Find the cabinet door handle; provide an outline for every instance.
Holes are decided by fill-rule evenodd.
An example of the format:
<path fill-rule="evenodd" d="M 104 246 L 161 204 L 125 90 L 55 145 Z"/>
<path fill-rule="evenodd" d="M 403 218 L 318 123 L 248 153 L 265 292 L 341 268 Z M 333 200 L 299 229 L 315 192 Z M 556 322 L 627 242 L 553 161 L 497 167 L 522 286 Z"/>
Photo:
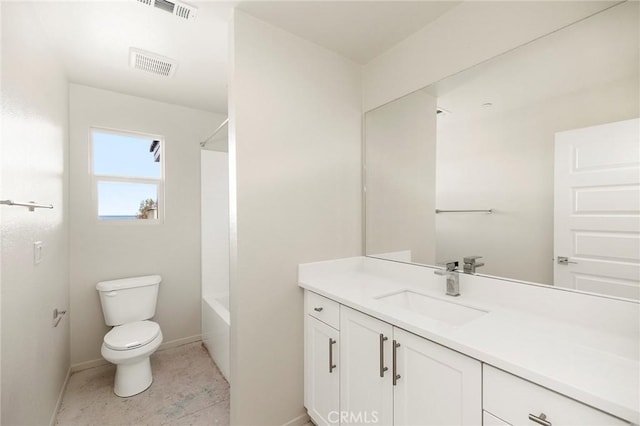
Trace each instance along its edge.
<path fill-rule="evenodd" d="M 528 415 L 529 420 L 530 420 L 543 426 L 552 426 L 552 423 L 545 419 L 548 417 L 543 413 L 542 413 L 538 416 L 531 414 Z"/>
<path fill-rule="evenodd" d="M 337 341 L 331 338 L 329 340 L 329 373 L 332 373 L 336 366 L 333 362 L 333 346 L 336 342 Z"/>
<path fill-rule="evenodd" d="M 395 340 L 393 340 L 392 364 L 393 384 L 395 387 L 397 383 L 397 380 L 401 378 L 401 377 L 397 372 L 397 349 L 402 345 Z"/>
<path fill-rule="evenodd" d="M 313 310 L 317 312 L 321 312 L 323 311 L 323 307 L 316 307 L 312 309 L 315 309 Z"/>
<path fill-rule="evenodd" d="M 380 377 L 383 378 L 384 376 L 384 372 L 388 370 L 388 367 L 384 366 L 384 342 L 388 340 L 387 336 L 386 338 L 382 333 L 380 334 L 379 335 L 379 371 Z"/>

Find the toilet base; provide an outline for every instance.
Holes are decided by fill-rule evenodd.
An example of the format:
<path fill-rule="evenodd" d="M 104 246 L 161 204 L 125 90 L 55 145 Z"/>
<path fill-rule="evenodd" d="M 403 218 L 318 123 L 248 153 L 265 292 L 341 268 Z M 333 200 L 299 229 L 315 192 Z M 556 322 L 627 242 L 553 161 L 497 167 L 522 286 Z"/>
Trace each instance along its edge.
<path fill-rule="evenodd" d="M 104 343 L 101 348 L 101 353 L 104 359 L 116 365 L 115 381 L 114 386 L 114 393 L 118 396 L 125 398 L 138 394 L 146 390 L 152 383 L 152 377 L 150 357 L 159 347 L 163 341 L 163 337 L 160 331 L 156 338 L 143 346 L 125 350 L 114 350 L 110 348 Z"/>
<path fill-rule="evenodd" d="M 118 364 L 116 370 L 114 388 L 114 393 L 120 397 L 129 397 L 140 393 L 146 390 L 151 385 L 153 381 L 149 356 L 137 361 L 138 362 Z"/>

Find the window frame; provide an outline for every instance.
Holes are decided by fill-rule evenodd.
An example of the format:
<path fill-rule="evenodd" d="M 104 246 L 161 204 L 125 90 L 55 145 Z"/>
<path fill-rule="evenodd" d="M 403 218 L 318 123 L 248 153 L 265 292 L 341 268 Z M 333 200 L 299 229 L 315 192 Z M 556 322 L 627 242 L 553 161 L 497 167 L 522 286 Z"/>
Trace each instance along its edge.
<path fill-rule="evenodd" d="M 93 219 L 99 224 L 104 224 L 120 226 L 140 225 L 144 226 L 151 225 L 159 225 L 164 223 L 165 215 L 165 182 L 166 178 L 165 171 L 166 142 L 164 136 L 160 135 L 128 130 L 122 130 L 96 126 L 89 127 L 88 162 L 88 171 L 90 176 L 91 186 L 91 197 L 93 206 L 91 210 L 93 214 Z M 158 140 L 161 144 L 160 167 L 160 178 L 148 178 L 127 176 L 94 174 L 94 133 L 108 134 L 127 137 L 149 138 L 151 140 Z M 138 219 L 112 220 L 100 219 L 99 212 L 99 193 L 98 186 L 100 182 L 115 182 L 128 183 L 151 184 L 157 185 L 158 193 L 157 195 L 158 215 L 157 219 Z"/>

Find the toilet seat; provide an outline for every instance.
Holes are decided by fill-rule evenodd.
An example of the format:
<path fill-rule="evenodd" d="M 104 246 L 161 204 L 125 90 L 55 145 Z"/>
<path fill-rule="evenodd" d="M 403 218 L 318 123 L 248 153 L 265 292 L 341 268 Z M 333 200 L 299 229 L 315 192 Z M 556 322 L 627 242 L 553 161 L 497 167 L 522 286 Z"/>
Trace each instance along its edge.
<path fill-rule="evenodd" d="M 125 351 L 135 349 L 143 346 L 154 340 L 161 332 L 158 324 L 151 321 L 136 321 L 115 327 L 104 336 L 104 345 L 110 349 L 118 351 Z"/>

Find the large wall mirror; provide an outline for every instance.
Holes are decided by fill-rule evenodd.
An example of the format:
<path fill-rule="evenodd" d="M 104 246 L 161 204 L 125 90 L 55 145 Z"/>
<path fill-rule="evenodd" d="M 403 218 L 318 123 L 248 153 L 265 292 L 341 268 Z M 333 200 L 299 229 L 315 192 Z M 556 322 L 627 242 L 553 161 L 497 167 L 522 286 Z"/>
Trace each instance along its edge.
<path fill-rule="evenodd" d="M 461 261 L 467 256 L 483 256 L 476 273 L 638 300 L 640 296 L 640 74 L 639 3 L 628 1 L 366 113 L 365 118 L 365 244 L 367 256 L 434 266 L 450 259 Z"/>

